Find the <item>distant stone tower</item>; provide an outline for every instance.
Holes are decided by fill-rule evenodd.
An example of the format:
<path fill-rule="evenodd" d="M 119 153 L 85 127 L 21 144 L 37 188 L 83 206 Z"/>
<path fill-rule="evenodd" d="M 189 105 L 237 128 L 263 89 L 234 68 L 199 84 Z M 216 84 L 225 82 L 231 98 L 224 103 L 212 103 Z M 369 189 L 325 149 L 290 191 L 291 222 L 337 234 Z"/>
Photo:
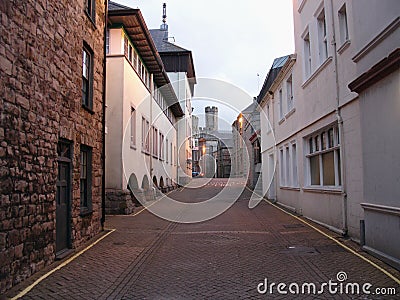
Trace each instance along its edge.
<path fill-rule="evenodd" d="M 209 107 L 209 106 L 205 108 L 205 126 L 207 131 L 218 131 L 218 107 Z"/>

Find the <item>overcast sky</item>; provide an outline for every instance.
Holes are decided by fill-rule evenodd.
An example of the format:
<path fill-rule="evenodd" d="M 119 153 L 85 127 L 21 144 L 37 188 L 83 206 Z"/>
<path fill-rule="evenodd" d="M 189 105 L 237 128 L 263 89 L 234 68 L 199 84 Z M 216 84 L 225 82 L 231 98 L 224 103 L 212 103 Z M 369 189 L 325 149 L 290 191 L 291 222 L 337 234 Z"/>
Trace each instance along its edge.
<path fill-rule="evenodd" d="M 174 37 L 176 44 L 192 51 L 195 66 L 196 76 L 224 80 L 242 89 L 252 97 L 257 96 L 274 58 L 294 53 L 293 28 L 292 0 L 248 0 L 244 1 L 212 0 L 114 0 L 114 1 L 133 8 L 140 8 L 149 29 L 159 28 L 162 18 L 162 3 L 167 2 L 167 23 L 169 27 L 169 36 Z M 204 111 L 202 107 L 196 107 L 195 113 L 199 113 Z M 250 103 L 243 103 L 243 108 Z"/>

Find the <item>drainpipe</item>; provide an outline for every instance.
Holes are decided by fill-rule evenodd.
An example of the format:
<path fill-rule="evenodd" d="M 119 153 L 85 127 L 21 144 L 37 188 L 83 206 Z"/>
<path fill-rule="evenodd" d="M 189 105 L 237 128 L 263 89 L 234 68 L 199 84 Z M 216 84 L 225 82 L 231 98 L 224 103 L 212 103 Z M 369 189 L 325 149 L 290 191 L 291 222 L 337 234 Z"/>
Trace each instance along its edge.
<path fill-rule="evenodd" d="M 106 200 L 105 191 L 105 161 L 106 157 L 105 153 L 106 147 L 105 135 L 106 121 L 106 37 L 107 31 L 108 9 L 108 0 L 104 0 L 105 15 L 104 20 L 105 24 L 104 25 L 104 33 L 103 40 L 104 44 L 103 55 L 103 91 L 102 102 L 103 100 L 102 107 L 102 152 L 101 156 L 102 164 L 102 171 L 103 169 L 102 175 L 101 206 L 102 210 L 101 215 L 101 225 L 102 231 L 104 231 L 105 217 L 105 198 Z"/>
<path fill-rule="evenodd" d="M 153 104 L 153 91 L 155 87 L 154 85 L 154 81 L 153 74 L 150 74 L 150 129 L 149 127 L 150 132 L 151 133 L 148 133 L 149 142 L 149 146 L 150 156 L 149 154 L 150 160 L 150 184 L 153 188 L 153 153 L 152 153 L 154 146 L 153 140 L 154 138 L 152 134 L 149 134 L 154 132 L 152 128 L 153 124 L 152 116 Z"/>
<path fill-rule="evenodd" d="M 345 144 L 344 142 L 343 121 L 340 110 L 340 102 L 339 97 L 340 93 L 339 78 L 338 74 L 337 53 L 335 32 L 335 25 L 333 11 L 333 0 L 330 1 L 331 6 L 332 18 L 332 43 L 334 51 L 333 59 L 334 59 L 335 74 L 336 92 L 336 103 L 337 101 L 336 110 L 336 114 L 338 125 L 340 141 L 340 152 L 341 170 L 342 192 L 342 227 L 343 235 L 346 236 L 348 232 L 348 212 L 347 210 L 348 206 L 346 189 L 347 191 L 346 178 L 346 167 L 344 151 Z"/>

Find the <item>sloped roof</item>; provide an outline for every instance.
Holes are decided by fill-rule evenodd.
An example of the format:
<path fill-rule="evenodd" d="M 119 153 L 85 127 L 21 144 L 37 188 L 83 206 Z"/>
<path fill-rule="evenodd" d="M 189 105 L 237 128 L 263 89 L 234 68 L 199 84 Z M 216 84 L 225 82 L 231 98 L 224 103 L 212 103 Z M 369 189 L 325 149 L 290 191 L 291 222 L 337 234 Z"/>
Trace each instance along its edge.
<path fill-rule="evenodd" d="M 162 90 L 167 102 L 171 107 L 172 112 L 176 117 L 180 117 L 184 115 L 175 93 L 171 85 L 162 60 L 155 45 L 142 15 L 139 9 L 135 9 L 110 1 L 109 0 L 108 11 L 108 24 L 112 26 L 114 24 L 118 26 L 122 26 L 139 53 L 149 71 L 153 74 L 154 80 L 158 87 L 166 86 Z"/>
<path fill-rule="evenodd" d="M 109 1 L 108 6 L 108 10 L 110 11 L 115 10 L 128 9 L 132 9 L 131 7 L 125 6 L 118 3 L 113 2 Z"/>
<path fill-rule="evenodd" d="M 191 51 L 184 48 L 176 45 L 168 41 L 168 31 L 160 29 L 150 29 L 150 32 L 152 36 L 154 42 L 157 48 L 157 49 L 160 53 L 167 52 L 191 52 Z"/>
<path fill-rule="evenodd" d="M 192 92 L 193 94 L 193 87 L 196 82 L 196 78 L 194 65 L 193 60 L 192 51 L 186 49 L 168 41 L 168 30 L 160 29 L 151 29 L 150 32 L 155 45 L 163 60 L 167 72 L 180 72 L 182 71 L 187 72 L 188 77 L 190 78 Z"/>
<path fill-rule="evenodd" d="M 275 79 L 278 75 L 284 64 L 285 64 L 289 57 L 289 55 L 288 55 L 274 59 L 273 63 L 265 79 L 264 83 L 260 92 L 258 96 L 257 97 L 257 102 L 260 103 L 261 101 L 265 96 Z"/>

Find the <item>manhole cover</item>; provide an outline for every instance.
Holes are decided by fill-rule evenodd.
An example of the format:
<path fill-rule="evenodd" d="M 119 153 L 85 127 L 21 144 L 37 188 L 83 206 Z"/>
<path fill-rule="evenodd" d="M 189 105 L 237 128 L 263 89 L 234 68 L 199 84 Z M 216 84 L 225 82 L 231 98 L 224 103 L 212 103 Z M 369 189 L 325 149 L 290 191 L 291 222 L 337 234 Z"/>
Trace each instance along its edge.
<path fill-rule="evenodd" d="M 304 225 L 299 223 L 294 223 L 296 224 L 286 224 L 282 226 L 286 228 L 288 229 L 299 228 L 305 227 L 304 226 Z"/>
<path fill-rule="evenodd" d="M 124 242 L 114 242 L 113 245 L 123 245 L 126 243 Z"/>
<path fill-rule="evenodd" d="M 282 252 L 287 254 L 296 255 L 317 255 L 321 253 L 316 249 L 312 247 L 300 246 L 289 246 L 283 251 Z"/>

